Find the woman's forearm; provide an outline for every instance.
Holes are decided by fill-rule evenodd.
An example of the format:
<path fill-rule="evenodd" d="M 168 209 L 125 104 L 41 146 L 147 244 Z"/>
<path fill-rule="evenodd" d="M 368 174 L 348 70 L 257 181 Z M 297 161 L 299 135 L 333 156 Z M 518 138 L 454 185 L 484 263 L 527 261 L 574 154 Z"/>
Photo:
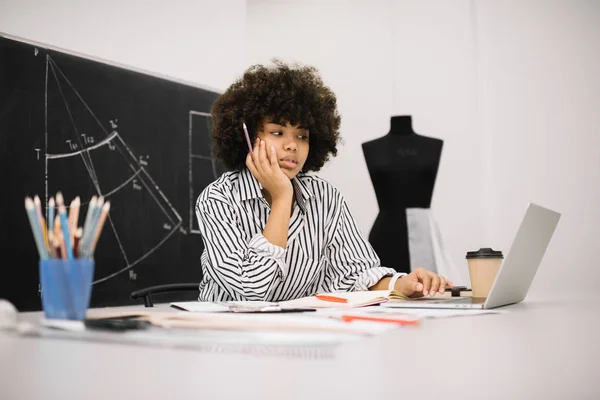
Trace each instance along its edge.
<path fill-rule="evenodd" d="M 292 195 L 273 199 L 269 216 L 263 232 L 264 237 L 271 243 L 286 249 L 287 243 L 288 232 L 291 213 L 291 209 L 293 197 L 293 192 Z"/>
<path fill-rule="evenodd" d="M 389 286 L 391 278 L 389 277 L 385 277 L 381 279 L 377 282 L 377 283 L 370 287 L 369 290 L 387 290 Z"/>

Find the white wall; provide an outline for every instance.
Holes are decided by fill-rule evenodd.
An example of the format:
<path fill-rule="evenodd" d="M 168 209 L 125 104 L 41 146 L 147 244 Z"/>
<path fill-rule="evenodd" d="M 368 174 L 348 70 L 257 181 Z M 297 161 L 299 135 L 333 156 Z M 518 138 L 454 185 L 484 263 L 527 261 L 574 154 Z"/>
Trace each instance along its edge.
<path fill-rule="evenodd" d="M 393 114 L 409 114 L 413 116 L 413 126 L 416 133 L 442 139 L 444 143 L 432 204 L 432 209 L 439 223 L 446 249 L 463 274 L 459 277 L 451 276 L 457 282 L 468 283 L 468 274 L 464 257 L 466 251 L 484 246 L 484 228 L 481 222 L 484 216 L 481 182 L 484 178 L 484 171 L 480 168 L 482 157 L 482 136 L 477 126 L 478 95 L 476 82 L 477 64 L 470 2 L 466 0 L 451 1 L 437 0 L 418 1 L 417 0 L 389 1 L 389 8 L 392 19 L 393 45 L 389 50 L 394 67 L 393 82 Z"/>
<path fill-rule="evenodd" d="M 272 56 L 312 64 L 321 69 L 324 80 L 337 92 L 343 117 L 342 132 L 345 141 L 338 156 L 320 174 L 343 191 L 364 234 L 368 234 L 377 213 L 377 205 L 359 144 L 387 133 L 390 115 L 411 114 L 416 132 L 445 140 L 445 144 L 432 206 L 455 264 L 465 267 L 464 251 L 489 246 L 507 251 L 529 201 L 557 209 L 564 214 L 532 290 L 595 288 L 595 242 L 600 230 L 599 194 L 600 170 L 599 144 L 600 68 L 600 1 L 495 1 L 393 0 L 305 2 L 256 0 L 248 2 L 246 63 L 267 62 Z"/>
<path fill-rule="evenodd" d="M 485 129 L 492 142 L 486 152 L 491 164 L 491 213 L 485 216 L 491 240 L 506 249 L 527 204 L 532 201 L 560 211 L 563 215 L 532 289 L 547 288 L 569 290 L 596 289 L 598 275 L 597 249 L 600 230 L 600 1 L 530 1 L 510 0 L 477 2 L 477 13 L 480 29 L 480 48 L 484 67 L 486 114 Z"/>
<path fill-rule="evenodd" d="M 324 81 L 337 93 L 342 117 L 341 130 L 344 142 L 339 149 L 339 154 L 319 174 L 339 188 L 345 196 L 362 231 L 367 236 L 378 213 L 378 208 L 360 143 L 385 135 L 389 130 L 389 122 L 392 115 L 411 114 L 414 128 L 420 134 L 443 139 L 445 143 L 432 206 L 445 238 L 445 244 L 457 264 L 462 264 L 465 251 L 479 245 L 483 230 L 483 209 L 480 196 L 481 190 L 472 184 L 482 180 L 480 142 L 480 136 L 475 129 L 476 86 L 472 77 L 474 73 L 473 46 L 468 2 L 375 0 L 371 1 L 300 2 L 250 1 L 248 5 L 247 63 L 266 62 L 273 57 L 315 65 L 322 73 Z M 464 268 L 462 277 L 452 276 L 456 281 L 464 281 L 468 276 Z"/>
<path fill-rule="evenodd" d="M 0 32 L 136 68 L 220 90 L 225 89 L 243 67 L 244 57 L 244 37 L 246 18 L 246 2 L 242 0 L 201 1 L 187 0 L 174 0 L 167 2 L 156 0 L 115 0 L 93 1 L 61 0 L 0 0 Z"/>
<path fill-rule="evenodd" d="M 370 183 L 360 144 L 367 138 L 374 138 L 388 131 L 392 103 L 392 66 L 390 49 L 392 45 L 389 9 L 383 2 L 354 2 L 352 7 L 349 2 L 323 2 L 316 0 L 300 2 L 257 1 L 248 3 L 247 58 L 248 63 L 267 62 L 273 57 L 315 65 L 319 68 L 324 80 L 337 94 L 342 118 L 341 128 L 343 141 L 338 154 L 319 174 L 336 185 L 346 197 L 361 227 L 366 228 L 376 216 L 377 205 L 373 192 L 363 188 Z"/>

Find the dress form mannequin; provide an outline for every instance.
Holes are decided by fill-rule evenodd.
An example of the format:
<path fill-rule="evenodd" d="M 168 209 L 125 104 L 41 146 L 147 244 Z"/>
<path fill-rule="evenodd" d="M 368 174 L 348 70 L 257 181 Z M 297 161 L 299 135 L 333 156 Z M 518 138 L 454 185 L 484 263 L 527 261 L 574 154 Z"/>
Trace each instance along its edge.
<path fill-rule="evenodd" d="M 382 265 L 394 268 L 400 272 L 409 272 L 417 266 L 432 270 L 436 266 L 424 265 L 411 265 L 411 255 L 409 249 L 409 232 L 411 221 L 407 219 L 407 210 L 413 208 L 430 209 L 432 196 L 444 141 L 414 133 L 411 116 L 392 116 L 390 132 L 382 137 L 362 144 L 363 152 L 378 202 L 379 213 L 369 235 L 369 241 L 381 259 Z M 422 226 L 422 232 L 417 235 L 423 236 L 423 231 L 430 228 Z"/>

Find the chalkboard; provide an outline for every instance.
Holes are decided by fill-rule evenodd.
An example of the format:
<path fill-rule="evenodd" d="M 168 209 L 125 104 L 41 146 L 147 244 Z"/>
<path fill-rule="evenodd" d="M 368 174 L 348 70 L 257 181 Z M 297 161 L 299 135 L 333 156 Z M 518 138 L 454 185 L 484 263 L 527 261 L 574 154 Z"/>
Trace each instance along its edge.
<path fill-rule="evenodd" d="M 112 203 L 110 213 L 95 252 L 96 265 L 91 306 L 131 305 L 130 292 L 150 285 L 183 282 L 199 282 L 201 278 L 200 256 L 203 249 L 194 212 L 194 202 L 201 190 L 223 172 L 221 164 L 212 158 L 210 136 L 210 107 L 220 93 L 211 90 L 11 37 L 1 36 L 0 41 L 0 252 L 0 298 L 7 298 L 20 310 L 41 310 L 38 266 L 39 258 L 24 207 L 25 196 L 39 195 L 45 210 L 49 198 L 61 191 L 67 204 L 78 195 L 82 201 L 81 215 L 85 215 L 91 195 L 101 195 Z"/>

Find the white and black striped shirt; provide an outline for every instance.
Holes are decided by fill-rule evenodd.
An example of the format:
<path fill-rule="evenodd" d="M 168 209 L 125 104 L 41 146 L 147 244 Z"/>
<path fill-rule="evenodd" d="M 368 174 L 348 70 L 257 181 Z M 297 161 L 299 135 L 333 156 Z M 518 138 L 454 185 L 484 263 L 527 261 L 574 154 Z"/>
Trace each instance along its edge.
<path fill-rule="evenodd" d="M 197 200 L 196 212 L 205 248 L 201 258 L 203 277 L 199 287 L 200 291 L 199 301 L 247 300 L 282 301 L 325 292 L 367 290 L 383 277 L 394 275 L 395 269 L 381 267 L 379 259 L 371 246 L 361 234 L 342 196 L 337 189 L 323 179 L 313 175 L 299 174 L 292 180 L 295 196 L 295 202 L 290 222 L 286 249 L 272 244 L 262 234 L 266 224 L 270 208 L 263 196 L 258 182 L 247 168 L 240 171 L 228 172 L 206 187 Z"/>

